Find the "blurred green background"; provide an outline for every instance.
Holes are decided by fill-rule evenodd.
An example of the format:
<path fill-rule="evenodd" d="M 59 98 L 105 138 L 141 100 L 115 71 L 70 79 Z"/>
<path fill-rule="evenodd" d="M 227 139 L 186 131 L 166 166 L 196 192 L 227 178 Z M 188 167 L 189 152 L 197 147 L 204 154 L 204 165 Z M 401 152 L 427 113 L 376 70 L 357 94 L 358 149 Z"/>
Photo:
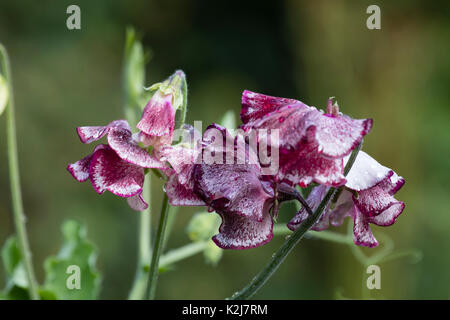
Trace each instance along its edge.
<path fill-rule="evenodd" d="M 406 209 L 395 225 L 388 228 L 373 227 L 376 236 L 382 231 L 394 239 L 396 250 L 420 249 L 424 259 L 414 264 L 407 258 L 381 264 L 382 288 L 373 296 L 395 299 L 448 299 L 450 295 L 450 129 L 450 61 L 448 54 L 450 47 L 450 6 L 444 2 L 424 1 L 220 1 L 62 1 L 0 1 L 0 40 L 7 48 L 11 57 L 15 90 L 19 152 L 24 201 L 32 251 L 38 278 L 42 283 L 44 276 L 42 264 L 46 256 L 56 253 L 61 243 L 60 225 L 66 219 L 75 218 L 87 224 L 89 237 L 99 248 L 98 265 L 103 274 L 102 299 L 126 299 L 134 276 L 137 250 L 137 230 L 138 214 L 129 209 L 125 201 L 108 193 L 98 196 L 89 184 L 78 184 L 65 170 L 66 165 L 89 153 L 92 148 L 79 142 L 74 128 L 81 125 L 101 125 L 123 117 L 121 71 L 126 27 L 132 25 L 143 35 L 143 43 L 153 54 L 147 69 L 147 85 L 162 80 L 179 67 L 186 72 L 190 91 L 188 122 L 201 119 L 205 125 L 218 120 L 226 110 L 240 111 L 240 96 L 244 89 L 298 99 L 308 104 L 323 108 L 328 97 L 336 96 L 342 111 L 356 118 L 374 118 L 374 127 L 365 141 L 364 150 L 406 178 L 406 184 L 396 197 L 406 203 Z M 319 299 L 334 298 L 338 292 L 347 297 L 360 299 L 364 270 L 346 246 L 318 240 L 304 239 L 256 298 L 265 299 Z M 175 270 L 161 275 L 157 297 L 164 299 L 223 299 L 247 283 L 282 243 L 284 237 L 279 237 L 259 249 L 226 252 L 218 267 L 207 266 L 200 255 L 178 263 Z M 0 243 L 13 233 L 6 150 L 5 121 L 3 116 L 0 120 Z M 184 227 L 197 208 L 182 208 L 179 213 L 168 248 L 175 248 L 188 242 Z M 66 27 L 66 7 L 77 3 L 81 9 L 81 30 L 69 31 Z M 381 30 L 368 30 L 366 9 L 371 3 L 381 6 Z M 162 184 L 154 178 L 152 204 L 154 225 L 160 205 Z M 294 209 L 288 205 L 281 214 L 281 220 L 288 220 Z M 380 249 L 364 250 L 370 254 Z"/>

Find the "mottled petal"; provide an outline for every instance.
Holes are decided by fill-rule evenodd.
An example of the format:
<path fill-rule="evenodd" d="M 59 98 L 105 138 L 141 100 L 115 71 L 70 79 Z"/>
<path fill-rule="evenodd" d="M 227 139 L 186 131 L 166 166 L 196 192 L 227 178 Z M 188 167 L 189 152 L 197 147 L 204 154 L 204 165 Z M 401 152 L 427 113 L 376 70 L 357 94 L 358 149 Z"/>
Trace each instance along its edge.
<path fill-rule="evenodd" d="M 158 156 L 159 156 L 159 152 L 162 147 L 173 144 L 172 143 L 173 137 L 172 135 L 160 136 L 154 136 L 148 135 L 141 131 L 137 135 L 136 139 L 137 141 L 142 143 L 145 147 L 153 146 L 154 154 Z"/>
<path fill-rule="evenodd" d="M 165 167 L 164 163 L 160 161 L 153 156 L 149 154 L 146 150 L 139 147 L 137 143 L 132 136 L 131 131 L 125 129 L 119 128 L 111 128 L 108 134 L 107 140 L 109 145 L 117 154 L 120 158 L 132 164 L 146 168 L 163 168 Z"/>
<path fill-rule="evenodd" d="M 89 167 L 91 160 L 92 156 L 90 153 L 89 155 L 80 160 L 68 165 L 67 169 L 76 180 L 80 182 L 83 182 L 89 179 Z"/>
<path fill-rule="evenodd" d="M 82 182 L 87 181 L 89 178 L 89 171 L 90 163 L 92 158 L 92 154 L 90 154 L 78 161 L 67 166 L 67 169 L 71 174 L 77 181 Z M 105 148 L 106 145 L 101 144 L 95 147 L 94 152 L 100 149 Z"/>
<path fill-rule="evenodd" d="M 137 126 L 138 129 L 150 136 L 169 136 L 173 134 L 175 118 L 175 114 L 176 112 L 172 105 L 173 94 L 164 95 L 159 89 L 152 97 L 147 104 L 145 108 L 141 119 Z"/>
<path fill-rule="evenodd" d="M 359 211 L 356 205 L 354 207 L 354 218 L 353 237 L 354 243 L 361 246 L 374 247 L 378 246 L 378 242 L 373 235 L 369 225 L 369 218 Z"/>
<path fill-rule="evenodd" d="M 148 208 L 148 204 L 146 202 L 143 198 L 140 192 L 137 194 L 131 197 L 128 197 L 127 200 L 128 205 L 134 210 L 137 211 L 143 211 Z"/>
<path fill-rule="evenodd" d="M 165 186 L 165 191 L 169 199 L 169 203 L 173 206 L 203 206 L 207 204 L 194 192 L 192 188 L 189 188 L 189 185 L 184 185 L 180 183 L 177 175 L 173 174 L 169 179 Z"/>
<path fill-rule="evenodd" d="M 258 247 L 267 243 L 273 238 L 273 223 L 271 215 L 266 213 L 261 221 L 257 221 L 230 213 L 221 213 L 222 223 L 219 229 L 219 233 L 213 237 L 213 241 L 222 249 L 246 249 Z"/>
<path fill-rule="evenodd" d="M 343 224 L 344 219 L 347 217 L 352 217 L 354 214 L 352 195 L 350 192 L 343 190 L 335 206 L 330 215 L 329 221 L 332 226 L 337 227 Z"/>
<path fill-rule="evenodd" d="M 100 194 L 107 190 L 121 197 L 131 197 L 141 192 L 144 179 L 144 169 L 129 163 L 123 160 L 109 147 L 106 147 L 94 152 L 91 162 L 89 172 L 91 182 L 95 190 Z"/>
<path fill-rule="evenodd" d="M 336 116 L 328 114 L 324 114 L 317 110 L 312 110 L 303 116 L 299 126 L 303 133 L 307 131 L 311 127 L 315 127 L 315 139 L 318 145 L 318 151 L 324 155 L 333 158 L 340 158 L 349 154 L 362 140 L 363 136 L 369 132 L 372 126 L 372 119 L 365 119 L 357 120 L 341 114 Z"/>
<path fill-rule="evenodd" d="M 292 99 L 283 98 L 275 97 L 270 96 L 249 91 L 250 90 L 244 90 L 242 96 L 242 100 L 241 119 L 244 124 L 250 121 L 255 120 L 261 118 L 265 115 L 274 111 L 286 105 L 292 104 L 299 103 L 299 101 Z"/>
<path fill-rule="evenodd" d="M 217 211 L 232 213 L 259 221 L 263 221 L 263 214 L 269 204 L 273 198 L 273 194 L 269 194 L 263 186 L 255 169 L 256 165 L 238 165 L 220 164 L 218 165 L 196 164 L 194 168 L 194 189 L 202 198 L 205 202 Z"/>
<path fill-rule="evenodd" d="M 193 149 L 179 145 L 177 146 L 167 146 L 161 149 L 160 154 L 160 160 L 169 162 L 169 163 L 177 174 L 178 175 L 178 179 L 181 184 L 186 184 L 190 183 L 192 175 L 194 164 L 198 156 L 199 152 L 197 149 Z"/>
<path fill-rule="evenodd" d="M 346 178 L 347 179 L 346 186 L 351 189 L 356 191 L 365 190 L 370 188 L 376 185 L 384 180 L 389 177 L 393 175 L 393 171 L 390 169 L 380 164 L 366 153 L 364 151 L 360 151 L 358 154 L 352 167 Z M 344 159 L 345 164 L 348 160 L 349 156 Z"/>
<path fill-rule="evenodd" d="M 353 201 L 360 211 L 367 216 L 375 216 L 386 210 L 391 206 L 399 202 L 394 197 L 386 192 L 379 186 L 376 186 L 369 189 L 360 191 L 357 198 L 353 197 Z"/>
<path fill-rule="evenodd" d="M 109 129 L 114 127 L 121 128 L 131 131 L 131 130 L 126 120 L 115 120 L 105 126 L 86 126 L 77 128 L 77 132 L 81 142 L 87 144 L 100 139 L 106 134 L 108 133 Z"/>
<path fill-rule="evenodd" d="M 294 184 L 297 184 L 304 188 L 313 181 L 323 185 L 336 187 L 343 185 L 346 181 L 344 174 L 344 167 L 342 159 L 331 159 L 323 157 L 318 153 L 316 151 L 314 144 L 305 144 L 299 151 L 289 156 L 283 156 L 284 151 L 280 149 L 280 180 L 287 180 Z"/>
<path fill-rule="evenodd" d="M 405 182 L 404 178 L 400 176 L 399 176 L 394 172 L 393 171 L 393 175 L 387 178 L 380 183 L 380 187 L 385 191 L 391 195 L 394 195 L 397 191 L 401 189 Z"/>
<path fill-rule="evenodd" d="M 373 217 L 370 217 L 370 222 L 375 224 L 379 226 L 389 226 L 396 222 L 397 217 L 401 214 L 404 209 L 405 205 L 402 201 L 398 201 L 392 205 L 387 209 L 378 215 Z"/>

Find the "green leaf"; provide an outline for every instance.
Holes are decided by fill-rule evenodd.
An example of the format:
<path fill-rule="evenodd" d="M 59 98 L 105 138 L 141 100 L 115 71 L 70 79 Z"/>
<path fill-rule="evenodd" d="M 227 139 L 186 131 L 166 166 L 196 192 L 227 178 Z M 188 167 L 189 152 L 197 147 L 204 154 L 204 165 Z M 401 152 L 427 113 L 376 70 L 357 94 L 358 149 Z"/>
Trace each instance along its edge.
<path fill-rule="evenodd" d="M 96 267 L 96 260 L 97 256 L 95 247 L 86 238 L 86 229 L 79 223 L 70 219 L 63 224 L 62 231 L 64 239 L 63 244 L 57 256 L 47 258 L 45 264 L 46 278 L 41 293 L 45 298 L 66 299 L 79 299 L 84 300 L 91 299 L 95 299 L 98 295 L 101 279 L 100 275 Z"/>
<path fill-rule="evenodd" d="M 233 110 L 228 110 L 223 116 L 219 123 L 221 125 L 227 129 L 235 129 L 236 127 L 236 125 L 235 114 Z"/>
<path fill-rule="evenodd" d="M 7 239 L 4 245 L 1 253 L 5 271 L 6 273 L 6 286 L 2 294 L 2 298 L 7 299 L 29 299 L 28 290 L 28 283 L 26 275 L 16 237 L 12 236 Z"/>
<path fill-rule="evenodd" d="M 191 219 L 186 229 L 186 231 L 190 239 L 195 242 L 202 241 L 206 241 L 210 239 L 217 231 L 220 224 L 220 219 L 218 215 L 207 212 L 201 212 L 195 214 Z"/>
<path fill-rule="evenodd" d="M 219 248 L 212 240 L 209 240 L 208 243 L 203 252 L 205 260 L 206 263 L 211 265 L 216 266 L 222 257 L 223 253 L 223 249 Z"/>
<path fill-rule="evenodd" d="M 7 83 L 4 77 L 0 74 L 0 115 L 3 113 L 7 105 L 9 96 L 9 92 Z"/>

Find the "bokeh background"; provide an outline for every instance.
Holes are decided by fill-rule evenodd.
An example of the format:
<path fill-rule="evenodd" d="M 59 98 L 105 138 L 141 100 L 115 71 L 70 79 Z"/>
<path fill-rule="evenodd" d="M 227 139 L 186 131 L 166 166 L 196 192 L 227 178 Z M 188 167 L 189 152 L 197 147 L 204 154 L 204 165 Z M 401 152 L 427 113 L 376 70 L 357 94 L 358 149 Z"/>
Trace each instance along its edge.
<path fill-rule="evenodd" d="M 337 96 L 342 111 L 356 118 L 374 118 L 374 128 L 365 141 L 364 149 L 385 165 L 393 168 L 408 181 L 396 197 L 406 202 L 406 209 L 395 225 L 388 228 L 373 227 L 375 235 L 384 232 L 394 240 L 396 251 L 418 249 L 424 256 L 419 262 L 405 258 L 382 264 L 382 288 L 376 295 L 392 299 L 448 299 L 450 295 L 450 104 L 450 41 L 450 6 L 443 1 L 218 1 L 0 1 L 0 40 L 7 48 L 11 56 L 16 99 L 19 152 L 23 194 L 32 251 L 38 280 L 44 280 L 43 261 L 49 255 L 57 253 L 61 243 L 60 225 L 66 219 L 75 218 L 86 224 L 90 238 L 99 249 L 98 264 L 103 276 L 101 299 L 122 299 L 127 297 L 136 268 L 138 213 L 131 211 L 124 200 L 107 193 L 99 197 L 89 184 L 77 184 L 65 170 L 67 164 L 89 153 L 90 147 L 79 143 L 74 127 L 81 125 L 100 125 L 124 116 L 121 77 L 126 26 L 133 26 L 142 34 L 144 45 L 151 50 L 152 58 L 147 68 L 147 85 L 160 81 L 179 67 L 186 72 L 190 90 L 188 122 L 201 119 L 206 124 L 216 121 L 229 109 L 239 112 L 241 92 L 245 89 L 292 98 L 323 108 L 329 96 Z M 364 271 L 347 246 L 318 240 L 304 239 L 275 275 L 256 297 L 263 299 L 334 299 L 338 293 L 348 298 L 360 298 Z M 247 283 L 282 243 L 283 236 L 262 247 L 244 251 L 226 251 L 218 267 L 207 266 L 200 255 L 178 263 L 176 269 L 161 276 L 157 297 L 164 299 L 223 299 Z M 6 151 L 5 120 L 2 116 L 0 125 L 0 244 L 13 232 Z M 196 208 L 182 208 L 179 213 L 167 248 L 176 248 L 188 242 L 185 227 Z M 77 3 L 81 8 L 81 30 L 69 31 L 66 27 L 66 7 Z M 366 9 L 371 3 L 381 6 L 381 30 L 368 30 Z M 152 207 L 155 226 L 160 205 L 162 184 L 154 178 Z M 280 213 L 285 221 L 294 212 L 291 206 Z"/>

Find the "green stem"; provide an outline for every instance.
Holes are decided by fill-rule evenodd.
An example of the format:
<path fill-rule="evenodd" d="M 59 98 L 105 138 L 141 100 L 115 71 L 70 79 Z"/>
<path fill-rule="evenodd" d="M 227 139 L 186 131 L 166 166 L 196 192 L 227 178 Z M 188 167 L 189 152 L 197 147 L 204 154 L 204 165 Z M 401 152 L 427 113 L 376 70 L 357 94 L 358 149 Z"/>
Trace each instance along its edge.
<path fill-rule="evenodd" d="M 160 258 L 159 267 L 160 270 L 174 263 L 185 259 L 202 252 L 204 250 L 208 243 L 206 240 L 201 242 L 196 242 L 190 243 L 179 248 L 173 249 L 169 251 Z M 319 232 L 313 231 L 308 231 L 306 235 L 319 239 L 349 245 L 353 244 L 353 240 L 346 235 L 335 232 L 329 231 L 323 231 Z M 273 232 L 275 236 L 282 236 L 291 235 L 292 231 L 285 226 L 286 225 L 278 224 L 274 226 Z M 172 209 L 178 207 L 171 207 L 169 211 L 169 218 L 167 223 L 166 236 L 166 240 L 169 232 L 170 215 L 177 212 L 173 212 Z"/>
<path fill-rule="evenodd" d="M 327 231 L 328 230 L 318 232 L 309 230 L 306 234 L 313 238 L 334 242 L 344 244 L 349 244 L 349 245 L 353 244 L 352 239 L 345 234 L 337 233 L 339 232 Z M 290 235 L 293 233 L 286 225 L 282 224 L 274 225 L 273 231 L 274 235 L 282 236 L 285 235 Z"/>
<path fill-rule="evenodd" d="M 163 250 L 165 250 L 166 246 L 172 232 L 174 223 L 176 219 L 177 214 L 180 207 L 170 206 L 169 210 L 167 223 L 166 230 L 166 235 L 163 244 Z"/>
<path fill-rule="evenodd" d="M 18 158 L 17 143 L 15 123 L 15 116 L 13 90 L 9 59 L 6 50 L 2 44 L 0 44 L 0 51 L 1 65 L 8 88 L 9 94 L 9 98 L 6 113 L 7 141 L 10 180 L 12 199 L 12 205 L 15 225 L 18 242 L 29 286 L 28 287 L 30 298 L 34 300 L 39 300 L 38 287 L 33 268 L 31 256 L 25 223 L 26 219 L 24 214 L 20 183 L 19 165 Z"/>
<path fill-rule="evenodd" d="M 159 263 L 160 256 L 162 252 L 165 234 L 167 222 L 169 205 L 168 200 L 167 194 L 164 193 L 159 223 L 154 246 L 150 267 L 149 272 L 149 299 L 153 300 L 155 296 L 156 288 L 158 279 Z"/>
<path fill-rule="evenodd" d="M 196 242 L 190 243 L 182 247 L 168 251 L 167 253 L 160 258 L 159 269 L 166 267 L 174 263 L 190 257 L 203 251 L 208 244 L 207 240 L 202 242 Z"/>
<path fill-rule="evenodd" d="M 241 290 L 237 292 L 229 299 L 234 300 L 247 299 L 253 296 L 268 280 L 276 271 L 292 250 L 300 241 L 308 230 L 315 224 L 320 217 L 323 211 L 327 206 L 337 190 L 337 189 L 331 187 L 312 216 L 311 214 L 284 243 L 275 253 L 269 262 L 252 280 L 248 285 Z M 362 145 L 362 142 L 352 153 L 348 162 L 344 170 L 344 174 L 347 175 L 351 168 Z"/>
<path fill-rule="evenodd" d="M 149 207 L 144 211 L 140 213 L 139 224 L 139 241 L 138 258 L 136 274 L 132 288 L 129 294 L 129 300 L 143 300 L 147 291 L 148 281 L 148 277 L 145 268 L 150 260 L 151 252 L 151 215 L 150 204 Z M 149 176 L 144 180 L 143 193 L 144 197 L 147 203 L 151 204 L 151 176 Z"/>

